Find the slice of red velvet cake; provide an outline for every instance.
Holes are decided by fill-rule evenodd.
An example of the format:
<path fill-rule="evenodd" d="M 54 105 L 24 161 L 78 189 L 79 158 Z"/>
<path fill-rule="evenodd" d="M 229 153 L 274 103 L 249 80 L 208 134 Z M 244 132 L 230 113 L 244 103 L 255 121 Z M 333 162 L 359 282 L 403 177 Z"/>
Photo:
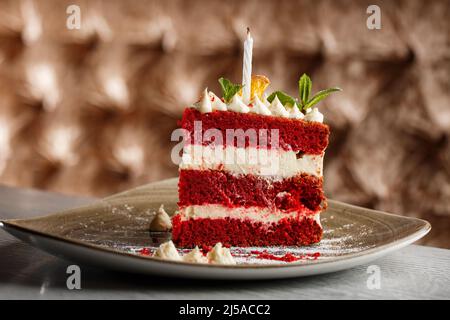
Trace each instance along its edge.
<path fill-rule="evenodd" d="M 321 98 L 313 99 L 321 94 L 322 98 L 339 89 L 335 88 L 320 92 L 308 100 L 309 92 L 298 100 L 278 91 L 264 99 L 261 91 L 268 85 L 261 85 L 261 76 L 252 78 L 252 99 L 246 104 L 237 91 L 238 86 L 230 99 L 231 84 L 223 85 L 224 99 L 219 98 L 211 92 L 205 91 L 200 101 L 193 106 L 185 110 L 180 124 L 186 134 L 179 179 L 179 212 L 173 219 L 172 239 L 179 247 L 192 247 L 198 245 L 213 245 L 218 242 L 228 246 L 245 246 L 306 245 L 321 241 L 322 231 L 319 215 L 326 205 L 323 189 L 322 167 L 324 152 L 328 144 L 329 127 L 323 123 L 323 117 L 317 108 L 310 107 Z M 311 80 L 305 74 L 300 81 L 300 93 L 311 90 Z"/>

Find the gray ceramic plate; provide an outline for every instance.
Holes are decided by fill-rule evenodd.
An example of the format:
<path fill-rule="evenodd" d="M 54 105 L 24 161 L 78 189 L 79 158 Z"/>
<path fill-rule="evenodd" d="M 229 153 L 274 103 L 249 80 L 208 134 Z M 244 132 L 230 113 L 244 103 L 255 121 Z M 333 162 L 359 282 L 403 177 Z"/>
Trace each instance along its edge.
<path fill-rule="evenodd" d="M 176 211 L 177 193 L 177 179 L 170 179 L 141 187 L 103 199 L 92 205 L 37 218 L 2 221 L 2 226 L 5 230 L 23 241 L 57 256 L 105 268 L 133 272 L 192 278 L 227 279 L 263 279 L 302 276 L 338 271 L 366 263 L 403 247 L 423 237 L 431 228 L 429 223 L 422 220 L 394 215 L 329 200 L 329 207 L 322 215 L 321 220 L 324 230 L 323 240 L 318 244 L 306 247 L 238 248 L 232 248 L 232 252 L 238 262 L 236 266 L 205 265 L 180 262 L 164 261 L 139 253 L 142 248 L 153 250 L 170 237 L 170 233 L 149 233 L 148 228 L 154 212 L 163 203 L 168 212 Z M 265 258 L 259 253 L 266 252 L 277 257 L 290 253 L 301 259 L 289 263 Z"/>

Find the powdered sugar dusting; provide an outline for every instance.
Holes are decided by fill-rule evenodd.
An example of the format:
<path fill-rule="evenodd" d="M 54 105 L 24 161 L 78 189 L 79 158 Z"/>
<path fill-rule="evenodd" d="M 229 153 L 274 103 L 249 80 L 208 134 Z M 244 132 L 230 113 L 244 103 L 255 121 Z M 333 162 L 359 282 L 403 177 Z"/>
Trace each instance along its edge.
<path fill-rule="evenodd" d="M 345 245 L 350 242 L 354 243 L 353 235 L 349 234 L 341 237 L 324 237 L 320 243 L 308 246 L 300 247 L 233 247 L 229 248 L 237 264 L 250 265 L 272 265 L 294 263 L 312 263 L 334 259 L 338 256 L 344 256 L 347 254 L 355 253 L 369 249 L 372 246 L 364 246 L 360 244 L 356 247 Z M 140 255 L 144 252 L 146 256 L 152 256 L 158 246 L 154 245 L 144 247 L 122 246 L 120 249 L 127 252 Z M 178 249 L 180 255 L 186 254 L 192 249 Z M 288 258 L 292 257 L 292 259 L 287 259 L 286 255 Z"/>
<path fill-rule="evenodd" d="M 360 219 L 356 221 L 344 212 L 330 210 L 322 214 L 321 221 L 324 230 L 322 240 L 318 243 L 313 245 L 300 247 L 231 247 L 230 250 L 238 265 L 273 265 L 296 264 L 311 264 L 334 260 L 355 254 L 362 253 L 371 248 L 376 247 L 380 236 L 380 224 L 375 229 L 372 220 Z M 77 220 L 70 228 L 66 228 L 64 236 L 122 252 L 134 254 L 145 257 L 151 257 L 161 244 L 171 239 L 171 232 L 149 232 L 149 226 L 154 216 L 153 212 L 156 208 L 150 208 L 146 205 L 136 205 L 126 204 L 116 205 L 106 204 L 102 211 L 96 212 Z M 178 248 L 179 255 L 185 255 L 192 249 L 184 249 Z M 385 233 L 389 233 L 390 229 L 386 227 Z"/>

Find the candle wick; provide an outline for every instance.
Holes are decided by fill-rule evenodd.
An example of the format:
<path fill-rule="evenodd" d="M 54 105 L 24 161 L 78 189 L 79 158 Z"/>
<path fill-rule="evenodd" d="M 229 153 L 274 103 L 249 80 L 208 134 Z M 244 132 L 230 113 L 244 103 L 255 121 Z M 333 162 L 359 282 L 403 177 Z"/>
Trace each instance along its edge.
<path fill-rule="evenodd" d="M 247 27 L 247 35 L 250 34 L 250 29 L 251 28 Z"/>

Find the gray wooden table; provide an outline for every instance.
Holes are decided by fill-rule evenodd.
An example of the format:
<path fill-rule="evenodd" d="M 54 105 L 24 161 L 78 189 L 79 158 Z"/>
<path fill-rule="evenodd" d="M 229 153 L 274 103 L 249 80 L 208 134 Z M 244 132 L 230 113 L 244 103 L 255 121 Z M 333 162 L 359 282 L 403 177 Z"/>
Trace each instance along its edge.
<path fill-rule="evenodd" d="M 66 286 L 66 269 L 71 263 L 52 256 L 17 240 L 0 229 L 0 299 L 189 299 L 450 299 L 450 250 L 412 245 L 372 263 L 380 267 L 381 281 L 381 289 L 369 289 L 367 285 L 369 274 L 367 265 L 331 274 L 302 278 L 269 281 L 233 282 L 187 280 L 153 277 L 121 273 L 81 266 L 81 290 L 68 290 Z M 64 196 L 58 194 L 0 186 L 0 218 L 9 218 L 30 217 L 88 203 L 95 199 Z"/>

